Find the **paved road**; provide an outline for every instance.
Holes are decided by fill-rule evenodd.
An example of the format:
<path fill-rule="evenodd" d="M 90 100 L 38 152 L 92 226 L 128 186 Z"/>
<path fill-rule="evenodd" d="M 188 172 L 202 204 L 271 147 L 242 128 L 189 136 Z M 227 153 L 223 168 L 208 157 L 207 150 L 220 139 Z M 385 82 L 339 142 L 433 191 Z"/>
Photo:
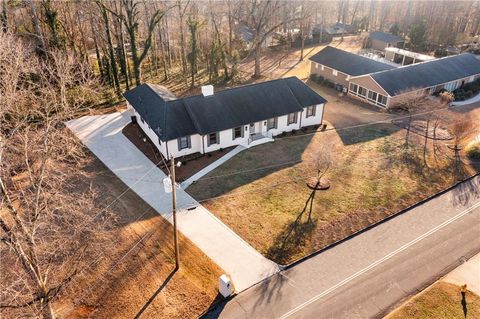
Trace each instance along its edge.
<path fill-rule="evenodd" d="M 459 264 L 463 258 L 472 256 L 480 250 L 480 177 L 478 176 L 470 181 L 460 185 L 452 190 L 384 223 L 307 260 L 288 270 L 278 273 L 262 283 L 233 298 L 230 302 L 206 316 L 210 318 L 377 318 L 389 311 L 392 307 L 404 298 L 414 293 Z"/>
<path fill-rule="evenodd" d="M 171 194 L 165 194 L 162 181 L 167 176 L 159 169 L 122 134 L 123 127 L 130 122 L 128 114 L 114 113 L 100 116 L 87 116 L 67 122 L 67 125 L 94 154 L 116 175 L 129 187 L 166 219 L 172 221 L 172 216 Z M 193 209 L 181 210 L 178 215 L 178 229 L 228 274 L 230 275 L 237 290 L 241 291 L 255 284 L 280 270 L 278 265 L 264 257 L 189 195 L 183 189 L 177 189 L 177 207 L 196 207 Z"/>

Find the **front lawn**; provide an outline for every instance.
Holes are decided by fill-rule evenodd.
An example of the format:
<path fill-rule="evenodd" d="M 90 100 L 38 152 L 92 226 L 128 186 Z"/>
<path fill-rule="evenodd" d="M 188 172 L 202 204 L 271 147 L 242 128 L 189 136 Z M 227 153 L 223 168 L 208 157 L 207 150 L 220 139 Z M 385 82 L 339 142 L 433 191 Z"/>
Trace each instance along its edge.
<path fill-rule="evenodd" d="M 449 318 L 480 318 L 480 297 L 468 290 L 462 297 L 461 287 L 450 283 L 438 282 L 419 295 L 415 297 L 390 315 L 385 318 L 390 319 L 406 319 Z"/>
<path fill-rule="evenodd" d="M 423 138 L 411 133 L 408 153 L 404 147 L 405 131 L 392 124 L 378 124 L 357 128 L 280 138 L 274 142 L 249 149 L 239 154 L 188 188 L 187 191 L 260 252 L 278 263 L 284 264 L 292 262 L 394 213 L 453 184 L 459 171 L 454 167 L 451 151 L 440 140 L 437 144 L 435 160 L 430 139 L 425 166 L 423 158 Z M 296 220 L 312 192 L 306 185 L 306 181 L 316 175 L 316 164 L 319 152 L 330 152 L 334 160 L 326 176 L 331 181 L 331 189 L 324 191 L 316 191 L 310 215 L 308 206 L 301 218 Z M 468 165 L 463 165 L 461 172 L 471 174 L 473 169 Z"/>

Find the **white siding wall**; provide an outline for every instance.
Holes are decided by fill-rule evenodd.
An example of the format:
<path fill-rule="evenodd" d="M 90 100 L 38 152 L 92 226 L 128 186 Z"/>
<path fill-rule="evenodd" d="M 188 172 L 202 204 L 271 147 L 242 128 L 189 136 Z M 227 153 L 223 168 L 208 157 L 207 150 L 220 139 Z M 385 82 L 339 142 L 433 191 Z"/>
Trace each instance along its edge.
<path fill-rule="evenodd" d="M 168 150 L 169 156 L 172 156 L 177 157 L 195 153 L 200 152 L 201 154 L 202 150 L 202 142 L 201 137 L 199 134 L 195 134 L 190 136 L 191 147 L 180 150 L 178 148 L 178 139 L 170 140 L 168 142 Z"/>
<path fill-rule="evenodd" d="M 204 136 L 205 142 L 205 152 L 209 152 L 232 146 L 241 145 L 247 145 L 249 136 L 248 125 L 242 126 L 244 135 L 243 138 L 238 138 L 234 140 L 233 139 L 232 129 L 224 130 L 225 131 L 220 131 L 219 136 L 219 140 L 220 138 L 219 144 L 213 144 L 208 147 L 208 135 Z M 247 130 L 244 129 L 247 128 Z"/>
<path fill-rule="evenodd" d="M 316 106 L 315 115 L 315 116 L 306 117 L 307 113 L 307 108 L 304 108 L 303 112 L 301 113 L 302 115 L 301 125 L 302 127 L 314 125 L 319 125 L 321 124 L 322 116 L 323 116 L 324 104 L 320 104 Z"/>
<path fill-rule="evenodd" d="M 199 152 L 200 153 L 205 153 L 233 146 L 242 145 L 248 145 L 248 140 L 250 135 L 249 130 L 249 125 L 242 126 L 243 132 L 243 137 L 235 139 L 233 137 L 232 129 L 223 130 L 219 134 L 219 144 L 213 144 L 208 147 L 208 135 L 204 136 L 197 134 L 190 136 L 191 142 L 191 147 L 187 149 L 178 150 L 178 139 L 171 140 L 166 143 L 162 142 L 160 146 L 158 137 L 152 129 L 148 127 L 146 123 L 142 123 L 139 115 L 128 104 L 128 108 L 132 114 L 136 115 L 138 124 L 164 156 L 167 157 L 167 143 L 168 145 L 168 155 L 178 157 Z M 287 125 L 288 115 L 277 117 L 277 128 L 267 131 L 274 136 L 282 133 L 300 129 L 301 127 L 321 124 L 324 108 L 324 104 L 317 105 L 315 116 L 306 118 L 306 107 L 302 112 L 298 112 L 297 117 L 297 122 Z M 267 132 L 266 120 L 264 121 L 256 122 L 256 133 Z M 204 146 L 203 149 L 202 142 Z"/>
<path fill-rule="evenodd" d="M 161 153 L 166 157 L 166 148 L 165 150 L 166 143 L 164 142 L 160 142 L 159 138 L 155 132 L 150 128 L 149 127 L 147 123 L 142 122 L 141 117 L 127 102 L 127 107 L 131 116 L 136 116 L 138 125 L 141 127 L 144 132 Z"/>

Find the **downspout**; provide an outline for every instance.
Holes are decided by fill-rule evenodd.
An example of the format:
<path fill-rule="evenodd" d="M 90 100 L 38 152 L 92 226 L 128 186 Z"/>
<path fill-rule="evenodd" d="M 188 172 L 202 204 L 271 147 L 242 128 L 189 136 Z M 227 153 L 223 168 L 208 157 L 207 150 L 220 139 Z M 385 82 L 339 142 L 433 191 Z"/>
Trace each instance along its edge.
<path fill-rule="evenodd" d="M 299 129 L 298 127 L 299 131 L 301 129 L 301 125 L 303 112 L 303 107 L 302 110 L 300 112 Z"/>
<path fill-rule="evenodd" d="M 320 125 L 324 124 L 323 123 L 323 121 L 325 109 L 326 102 L 324 103 L 322 103 L 322 115 Z"/>
<path fill-rule="evenodd" d="M 168 141 L 164 142 L 166 143 L 166 147 L 167 159 L 168 161 L 169 157 L 168 145 Z"/>
<path fill-rule="evenodd" d="M 202 154 L 205 154 L 204 137 L 206 136 L 202 135 Z"/>

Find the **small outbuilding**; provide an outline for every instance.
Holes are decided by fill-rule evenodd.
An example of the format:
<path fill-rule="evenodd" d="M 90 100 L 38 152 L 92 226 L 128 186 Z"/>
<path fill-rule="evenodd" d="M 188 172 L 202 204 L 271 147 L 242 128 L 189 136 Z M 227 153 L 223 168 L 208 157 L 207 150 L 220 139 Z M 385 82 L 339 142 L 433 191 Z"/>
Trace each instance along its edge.
<path fill-rule="evenodd" d="M 402 48 L 404 45 L 404 39 L 401 37 L 392 34 L 379 31 L 370 32 L 365 45 L 365 48 L 370 48 L 374 50 L 383 51 L 386 49 L 384 48 L 393 47 Z"/>

